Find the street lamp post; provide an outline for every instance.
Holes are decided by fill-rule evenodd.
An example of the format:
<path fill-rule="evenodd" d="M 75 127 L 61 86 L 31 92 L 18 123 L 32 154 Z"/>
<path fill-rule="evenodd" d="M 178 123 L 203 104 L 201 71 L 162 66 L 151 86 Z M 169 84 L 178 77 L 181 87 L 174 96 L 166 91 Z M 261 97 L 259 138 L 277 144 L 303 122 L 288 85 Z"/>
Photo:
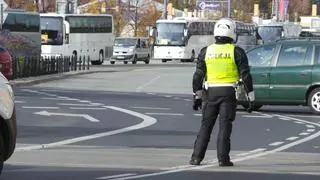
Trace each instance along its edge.
<path fill-rule="evenodd" d="M 227 4 L 228 2 L 228 17 L 231 18 L 231 0 L 228 0 Z"/>

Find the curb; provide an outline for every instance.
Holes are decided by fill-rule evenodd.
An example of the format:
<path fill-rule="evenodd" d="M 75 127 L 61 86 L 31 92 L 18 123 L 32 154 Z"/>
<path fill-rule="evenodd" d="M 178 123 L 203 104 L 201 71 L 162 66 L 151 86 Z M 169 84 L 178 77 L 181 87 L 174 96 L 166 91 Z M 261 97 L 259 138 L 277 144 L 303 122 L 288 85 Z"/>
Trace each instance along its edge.
<path fill-rule="evenodd" d="M 91 74 L 95 73 L 104 72 L 108 73 L 109 72 L 116 72 L 118 71 L 110 70 L 86 70 L 82 71 L 72 72 L 58 73 L 60 74 L 43 75 L 32 77 L 22 78 L 11 80 L 10 79 L 9 83 L 12 87 L 16 87 L 29 85 L 33 85 L 41 83 L 46 82 L 63 79 L 79 75 Z"/>

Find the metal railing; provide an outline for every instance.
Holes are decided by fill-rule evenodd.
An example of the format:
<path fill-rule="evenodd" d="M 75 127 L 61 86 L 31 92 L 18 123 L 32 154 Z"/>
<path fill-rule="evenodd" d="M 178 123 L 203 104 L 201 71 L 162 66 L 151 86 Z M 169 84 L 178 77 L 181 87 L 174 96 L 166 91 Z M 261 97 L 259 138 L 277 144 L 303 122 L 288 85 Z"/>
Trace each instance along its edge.
<path fill-rule="evenodd" d="M 73 71 L 77 71 L 88 70 L 90 69 L 90 57 L 88 56 L 79 56 L 79 58 L 78 58 L 74 56 L 66 56 L 62 57 L 40 57 L 42 58 L 36 57 L 13 57 L 12 60 L 12 67 L 13 75 L 12 79 L 29 77 L 36 76 L 46 75 L 51 74 L 55 74 Z"/>

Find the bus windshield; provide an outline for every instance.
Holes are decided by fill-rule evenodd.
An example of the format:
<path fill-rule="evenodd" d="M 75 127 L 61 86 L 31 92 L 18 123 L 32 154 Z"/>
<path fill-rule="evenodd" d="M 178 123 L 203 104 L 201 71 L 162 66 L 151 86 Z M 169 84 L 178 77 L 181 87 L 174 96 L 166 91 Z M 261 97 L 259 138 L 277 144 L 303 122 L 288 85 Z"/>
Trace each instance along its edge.
<path fill-rule="evenodd" d="M 63 21 L 62 17 L 41 17 L 40 24 L 41 22 L 41 43 L 44 45 L 62 45 L 63 43 Z"/>
<path fill-rule="evenodd" d="M 276 40 L 281 39 L 283 30 L 284 29 L 280 26 L 259 26 L 258 29 L 258 34 L 264 42 L 271 42 Z"/>
<path fill-rule="evenodd" d="M 116 46 L 135 46 L 137 41 L 137 39 L 131 38 L 116 38 L 114 44 Z"/>
<path fill-rule="evenodd" d="M 180 46 L 185 44 L 185 37 L 184 35 L 185 23 L 158 23 L 157 26 L 157 32 L 155 44 L 158 45 L 173 45 Z"/>

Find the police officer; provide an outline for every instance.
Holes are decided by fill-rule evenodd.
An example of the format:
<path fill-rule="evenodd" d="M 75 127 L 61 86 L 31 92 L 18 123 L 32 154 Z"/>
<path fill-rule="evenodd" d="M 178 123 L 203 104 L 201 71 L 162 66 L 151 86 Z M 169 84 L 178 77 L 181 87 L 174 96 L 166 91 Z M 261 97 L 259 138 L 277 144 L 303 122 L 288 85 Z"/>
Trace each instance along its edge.
<path fill-rule="evenodd" d="M 191 159 L 189 163 L 192 165 L 199 165 L 204 158 L 210 138 L 213 127 L 216 121 L 217 116 L 219 115 L 219 131 L 217 139 L 217 155 L 219 166 L 233 166 L 233 164 L 230 160 L 230 140 L 232 129 L 232 123 L 235 119 L 237 102 L 235 92 L 235 85 L 241 78 L 250 101 L 254 101 L 254 94 L 251 76 L 247 57 L 243 49 L 234 45 L 236 38 L 236 24 L 232 19 L 226 18 L 222 18 L 216 22 L 214 30 L 214 36 L 216 40 L 216 43 L 202 49 L 199 55 L 197 63 L 196 70 L 193 75 L 193 88 L 194 96 L 193 109 L 197 110 L 202 108 L 202 118 L 201 127 L 196 139 Z"/>

